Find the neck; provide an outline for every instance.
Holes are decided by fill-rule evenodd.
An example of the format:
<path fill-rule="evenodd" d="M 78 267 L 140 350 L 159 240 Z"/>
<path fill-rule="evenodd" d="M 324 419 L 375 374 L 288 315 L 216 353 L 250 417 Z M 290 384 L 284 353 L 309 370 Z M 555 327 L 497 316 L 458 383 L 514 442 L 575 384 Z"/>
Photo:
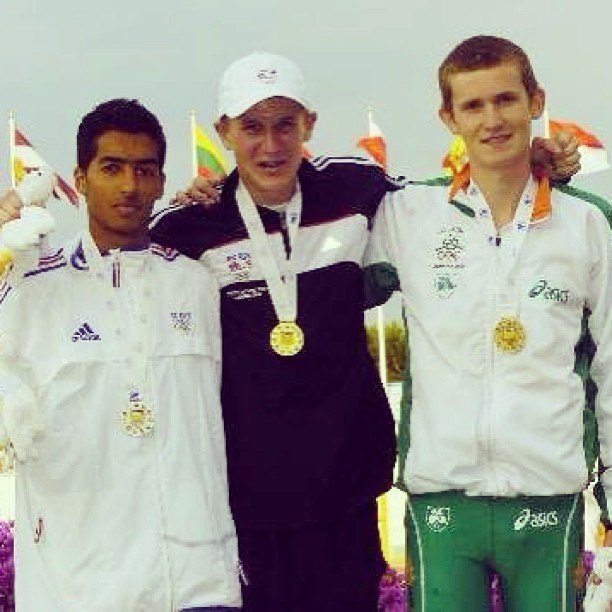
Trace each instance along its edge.
<path fill-rule="evenodd" d="M 136 235 L 132 234 L 124 236 L 102 236 L 98 235 L 90 230 L 93 240 L 101 253 L 104 253 L 110 250 L 117 249 L 132 249 L 136 250 L 141 249 L 149 244 L 150 240 L 148 231 L 145 231 Z"/>
<path fill-rule="evenodd" d="M 531 173 L 530 165 L 525 166 L 511 171 L 505 169 L 497 171 L 488 169 L 483 171 L 476 168 L 471 168 L 471 177 L 478 186 L 489 206 L 495 226 L 498 230 L 512 220 L 524 189 Z"/>

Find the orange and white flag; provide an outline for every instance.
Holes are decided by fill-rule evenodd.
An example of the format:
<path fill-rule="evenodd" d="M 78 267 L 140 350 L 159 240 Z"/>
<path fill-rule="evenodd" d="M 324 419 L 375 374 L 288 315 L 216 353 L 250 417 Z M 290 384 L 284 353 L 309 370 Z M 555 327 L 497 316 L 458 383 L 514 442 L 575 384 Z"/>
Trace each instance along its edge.
<path fill-rule="evenodd" d="M 578 150 L 581 156 L 580 161 L 581 169 L 578 174 L 588 174 L 606 170 L 610 168 L 605 147 L 601 141 L 596 136 L 577 124 L 572 122 L 549 119 L 549 133 L 551 136 L 561 131 L 567 132 L 573 136 L 578 140 L 579 144 Z"/>
<path fill-rule="evenodd" d="M 373 119 L 373 113 L 371 109 L 368 112 L 368 135 L 359 139 L 357 142 L 357 146 L 363 148 L 370 156 L 370 157 L 384 169 L 387 167 L 387 156 L 385 139 L 383 133 Z"/>
<path fill-rule="evenodd" d="M 48 168 L 52 168 L 34 148 L 30 142 L 20 130 L 16 128 L 11 118 L 10 134 L 11 132 L 11 163 L 12 183 L 15 187 L 28 172 L 44 167 Z M 56 198 L 78 207 L 79 203 L 79 196 L 75 189 L 56 172 L 54 170 L 57 181 L 57 186 L 53 193 Z"/>

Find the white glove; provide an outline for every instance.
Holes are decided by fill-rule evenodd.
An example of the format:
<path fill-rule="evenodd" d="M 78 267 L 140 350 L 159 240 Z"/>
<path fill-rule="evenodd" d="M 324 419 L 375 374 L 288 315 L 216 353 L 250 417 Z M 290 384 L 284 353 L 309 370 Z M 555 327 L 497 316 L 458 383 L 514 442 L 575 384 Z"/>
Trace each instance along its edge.
<path fill-rule="evenodd" d="M 37 245 L 40 241 L 41 236 L 48 234 L 55 226 L 55 222 L 52 216 L 46 209 L 35 206 L 27 206 L 21 209 L 21 218 L 6 222 L 0 231 L 0 244 L 13 253 L 25 250 L 30 247 Z"/>
<path fill-rule="evenodd" d="M 43 432 L 42 416 L 41 416 L 36 395 L 30 388 L 23 384 L 19 384 L 2 393 L 2 400 L 0 408 L 0 444 L 6 448 L 9 441 L 16 458 L 21 462 L 38 458 L 35 446 L 35 441 Z"/>
<path fill-rule="evenodd" d="M 596 553 L 594 560 L 592 574 L 594 574 L 602 581 L 598 584 L 595 584 L 591 575 L 584 600 L 584 612 L 612 612 L 612 547 L 601 547 Z"/>

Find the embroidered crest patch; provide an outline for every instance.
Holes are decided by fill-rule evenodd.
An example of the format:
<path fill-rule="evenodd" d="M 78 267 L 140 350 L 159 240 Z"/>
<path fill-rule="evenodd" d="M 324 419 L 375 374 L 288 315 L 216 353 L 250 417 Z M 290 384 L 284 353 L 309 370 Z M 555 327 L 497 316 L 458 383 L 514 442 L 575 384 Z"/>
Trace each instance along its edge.
<path fill-rule="evenodd" d="M 234 276 L 236 280 L 244 281 L 249 279 L 252 266 L 252 258 L 250 252 L 235 252 L 226 256 L 226 262 L 229 272 Z"/>
<path fill-rule="evenodd" d="M 432 531 L 437 532 L 441 532 L 445 530 L 450 526 L 451 520 L 451 511 L 449 507 L 443 507 L 427 506 L 425 518 L 428 528 Z"/>
<path fill-rule="evenodd" d="M 185 335 L 189 335 L 193 332 L 195 325 L 192 314 L 191 312 L 171 312 L 170 315 L 173 329 Z"/>

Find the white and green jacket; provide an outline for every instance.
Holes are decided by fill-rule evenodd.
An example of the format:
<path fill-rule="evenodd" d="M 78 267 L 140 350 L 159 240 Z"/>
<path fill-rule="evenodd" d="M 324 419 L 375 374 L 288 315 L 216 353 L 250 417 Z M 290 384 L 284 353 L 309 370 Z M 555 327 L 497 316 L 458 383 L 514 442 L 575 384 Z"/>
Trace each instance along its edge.
<path fill-rule="evenodd" d="M 459 489 L 470 495 L 549 495 L 578 492 L 588 483 L 594 451 L 592 419 L 584 387 L 592 400 L 597 385 L 596 409 L 603 466 L 612 465 L 612 256 L 610 238 L 607 203 L 567 186 L 552 189 L 549 213 L 530 225 L 509 286 L 503 273 L 502 258 L 513 251 L 509 230 L 502 230 L 499 243 L 491 241 L 478 217 L 483 201 L 472 185 L 449 202 L 446 182 L 434 181 L 423 184 L 409 184 L 404 190 L 388 195 L 378 210 L 368 256 L 368 264 L 392 263 L 400 279 L 409 334 L 410 366 L 406 386 L 406 405 L 400 426 L 400 480 L 412 494 Z M 525 347 L 518 353 L 505 353 L 496 348 L 492 337 L 495 326 L 509 301 L 526 329 Z M 601 480 L 609 492 L 612 479 L 605 470 Z M 585 445 L 585 421 L 591 434 Z"/>

